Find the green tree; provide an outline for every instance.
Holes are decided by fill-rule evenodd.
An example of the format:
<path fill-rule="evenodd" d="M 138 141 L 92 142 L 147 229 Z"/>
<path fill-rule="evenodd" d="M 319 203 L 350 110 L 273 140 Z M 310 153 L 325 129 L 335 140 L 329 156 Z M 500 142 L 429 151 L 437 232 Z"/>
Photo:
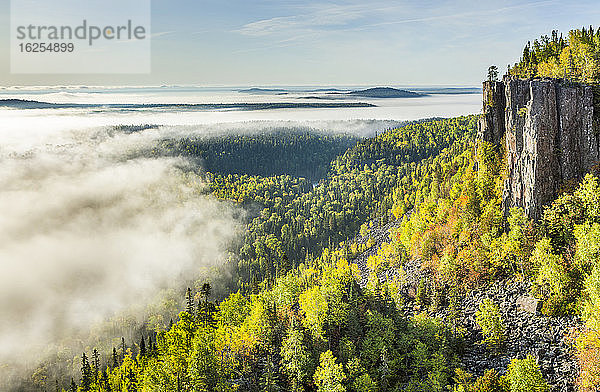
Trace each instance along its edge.
<path fill-rule="evenodd" d="M 112 361 L 112 367 L 115 368 L 119 366 L 119 358 L 118 356 L 116 347 L 113 347 L 112 356 L 111 355 Z"/>
<path fill-rule="evenodd" d="M 481 329 L 484 338 L 483 342 L 490 348 L 496 350 L 500 348 L 506 339 L 504 322 L 498 307 L 491 299 L 487 298 L 479 304 L 479 309 L 475 314 L 476 323 L 478 324 Z"/>
<path fill-rule="evenodd" d="M 568 306 L 572 300 L 570 287 L 571 285 L 571 280 L 563 259 L 561 255 L 554 254 L 549 238 L 544 238 L 538 241 L 530 259 L 532 265 L 537 271 L 537 276 L 532 287 L 532 293 L 539 298 L 544 300 L 542 308 L 543 313 L 550 316 L 562 314 L 568 311 Z"/>
<path fill-rule="evenodd" d="M 279 377 L 277 369 L 272 359 L 272 355 L 268 355 L 266 359 L 265 363 L 260 380 L 261 392 L 276 392 L 280 391 L 279 381 Z"/>
<path fill-rule="evenodd" d="M 303 391 L 303 383 L 308 379 L 312 366 L 310 354 L 303 343 L 303 335 L 301 331 L 295 328 L 290 328 L 282 342 L 281 349 L 281 360 L 282 370 L 289 380 L 290 390 L 294 392 L 298 392 Z"/>
<path fill-rule="evenodd" d="M 194 307 L 194 298 L 192 294 L 191 288 L 188 287 L 186 293 L 186 306 L 185 311 L 192 316 L 196 315 L 195 314 Z"/>
<path fill-rule="evenodd" d="M 491 65 L 488 69 L 488 81 L 493 82 L 498 80 L 498 70 L 497 66 L 493 65 Z"/>
<path fill-rule="evenodd" d="M 96 348 L 94 348 L 92 354 L 92 370 L 94 382 L 97 382 L 100 371 L 100 356 Z"/>
<path fill-rule="evenodd" d="M 122 392 L 137 392 L 139 385 L 139 370 L 138 363 L 132 358 L 133 356 L 131 350 L 128 350 L 120 369 L 123 381 L 123 385 L 124 387 Z"/>
<path fill-rule="evenodd" d="M 238 292 L 230 294 L 227 298 L 218 305 L 220 318 L 224 324 L 236 327 L 242 324 L 249 312 L 249 304 L 247 299 L 238 290 Z"/>
<path fill-rule="evenodd" d="M 199 329 L 193 339 L 193 348 L 190 355 L 189 362 L 189 373 L 192 385 L 194 391 L 210 391 L 214 390 L 221 380 L 219 368 L 219 363 L 214 342 L 215 336 L 213 327 L 208 326 Z"/>
<path fill-rule="evenodd" d="M 510 387 L 510 392 L 544 392 L 548 390 L 548 386 L 542 375 L 535 359 L 532 355 L 528 355 L 525 359 L 513 359 L 509 365 L 507 371 L 507 377 Z"/>
<path fill-rule="evenodd" d="M 112 390 L 110 386 L 107 370 L 103 369 L 100 376 L 98 383 L 98 384 L 100 391 L 105 392 L 111 392 Z"/>
<path fill-rule="evenodd" d="M 69 388 L 69 392 L 77 392 L 77 386 L 72 377 L 71 380 Z"/>
<path fill-rule="evenodd" d="M 324 332 L 323 328 L 328 312 L 328 305 L 327 300 L 323 295 L 320 286 L 313 286 L 302 293 L 299 298 L 300 307 L 304 313 L 304 317 L 302 321 L 305 327 L 310 330 L 313 336 L 318 339 L 324 339 Z"/>
<path fill-rule="evenodd" d="M 146 348 L 145 340 L 143 335 L 142 335 L 140 343 L 140 351 L 139 353 L 141 357 L 145 357 L 147 353 Z"/>
<path fill-rule="evenodd" d="M 201 294 L 204 299 L 204 302 L 207 303 L 209 298 L 210 298 L 212 292 L 212 288 L 210 284 L 211 283 L 205 282 L 202 286 L 201 290 Z"/>
<path fill-rule="evenodd" d="M 90 392 L 94 379 L 92 372 L 92 370 L 85 353 L 83 352 L 81 362 L 81 379 L 80 390 L 83 392 Z"/>
<path fill-rule="evenodd" d="M 343 383 L 346 378 L 344 373 L 342 364 L 336 363 L 336 359 L 330 350 L 326 350 L 328 351 L 321 353 L 319 366 L 317 368 L 314 375 L 314 381 L 317 386 L 317 392 L 345 392 L 346 389 Z"/>

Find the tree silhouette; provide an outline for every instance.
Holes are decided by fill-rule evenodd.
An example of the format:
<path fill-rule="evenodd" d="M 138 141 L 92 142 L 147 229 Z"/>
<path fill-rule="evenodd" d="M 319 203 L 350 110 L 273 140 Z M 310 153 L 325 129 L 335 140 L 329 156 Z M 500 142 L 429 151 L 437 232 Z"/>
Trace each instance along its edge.
<path fill-rule="evenodd" d="M 146 355 L 146 346 L 144 338 L 144 336 L 142 335 L 140 343 L 140 355 L 141 357 L 145 357 Z"/>
<path fill-rule="evenodd" d="M 112 359 L 112 367 L 115 368 L 119 366 L 119 359 L 116 348 L 114 347 L 113 346 Z"/>
<path fill-rule="evenodd" d="M 204 302 L 206 303 L 208 302 L 208 298 L 210 297 L 212 289 L 210 284 L 207 282 L 203 284 L 201 291 L 201 293 L 204 298 Z"/>
<path fill-rule="evenodd" d="M 493 82 L 497 81 L 498 79 L 498 69 L 496 65 L 491 65 L 488 69 L 488 81 Z"/>
<path fill-rule="evenodd" d="M 80 389 L 83 392 L 87 392 L 91 390 L 91 387 L 94 381 L 92 374 L 92 370 L 88 361 L 87 357 L 85 353 L 83 353 L 81 363 L 81 376 L 82 374 Z"/>
<path fill-rule="evenodd" d="M 186 312 L 192 316 L 194 315 L 194 301 L 192 293 L 191 288 L 188 287 L 186 293 Z"/>

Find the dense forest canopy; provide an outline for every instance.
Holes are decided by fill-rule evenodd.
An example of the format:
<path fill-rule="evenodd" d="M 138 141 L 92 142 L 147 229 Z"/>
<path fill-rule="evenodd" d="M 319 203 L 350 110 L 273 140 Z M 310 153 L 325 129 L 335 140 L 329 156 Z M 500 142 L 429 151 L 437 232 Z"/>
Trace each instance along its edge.
<path fill-rule="evenodd" d="M 308 192 L 301 192 L 307 189 L 307 184 L 288 176 L 277 176 L 265 178 L 232 175 L 226 176 L 214 176 L 211 186 L 215 195 L 232 200 L 242 201 L 250 198 L 264 207 L 259 215 L 250 222 L 239 255 L 239 284 L 241 288 L 254 287 L 262 281 L 270 282 L 305 260 L 311 255 L 318 255 L 323 248 L 334 246 L 353 237 L 364 222 L 377 217 L 383 221 L 390 219 L 394 192 L 415 187 L 413 178 L 422 170 L 420 162 L 455 144 L 462 145 L 467 143 L 466 138 L 474 136 L 476 119 L 472 116 L 458 119 L 411 124 L 382 134 L 375 138 L 364 140 L 333 161 L 326 178 L 317 186 Z M 395 213 L 412 208 L 414 200 L 407 198 Z"/>
<path fill-rule="evenodd" d="M 580 385 L 596 385 L 594 356 L 598 350 L 596 330 L 596 261 L 600 255 L 596 250 L 600 186 L 597 179 L 589 176 L 575 192 L 561 197 L 547 210 L 541 222 L 531 222 L 517 209 L 505 221 L 500 210 L 503 151 L 489 144 L 475 142 L 476 116 L 408 125 L 360 142 L 334 161 L 324 181 L 316 187 L 290 176 L 211 175 L 211 193 L 238 203 L 258 203 L 262 209 L 248 225 L 246 237 L 237 256 L 240 289 L 219 303 L 213 301 L 209 284 L 187 294 L 185 309 L 170 327 L 144 331 L 137 342 L 123 342 L 110 353 L 95 354 L 92 349 L 72 365 L 81 368 L 81 377 L 70 389 L 84 391 L 219 391 L 236 390 L 355 391 L 398 390 L 413 391 L 481 391 L 544 390 L 548 389 L 533 357 L 513 360 L 503 376 L 492 370 L 479 377 L 472 377 L 459 361 L 464 345 L 457 316 L 460 293 L 496 280 L 511 277 L 534 280 L 533 293 L 543 300 L 543 312 L 549 315 L 576 313 L 586 318 L 588 327 L 575 336 L 581 367 L 590 370 Z M 403 277 L 382 281 L 375 274 L 387 269 L 402 269 L 407 260 L 417 258 L 433 278 L 422 283 L 416 298 L 425 311 L 412 316 L 404 313 L 406 299 L 398 292 Z M 402 224 L 368 261 L 369 283 L 361 286 L 362 277 L 353 260 L 373 243 L 357 244 L 352 234 L 359 230 L 368 236 L 369 227 L 360 224 L 374 218 L 379 220 L 402 219 Z M 482 303 L 477 318 L 486 334 L 483 342 L 493 350 L 501 349 L 504 331 L 495 303 Z M 449 309 L 443 319 L 428 317 L 428 311 L 437 308 Z M 524 384 L 528 389 L 512 389 Z"/>
<path fill-rule="evenodd" d="M 538 76 L 543 77 L 562 78 L 577 81 L 588 82 L 598 82 L 600 78 L 600 27 L 596 31 L 593 26 L 571 30 L 566 37 L 554 30 L 550 36 L 544 35 L 525 46 L 519 62 L 509 68 L 508 73 L 517 77 L 528 78 Z"/>
<path fill-rule="evenodd" d="M 260 134 L 208 136 L 203 137 L 163 140 L 154 153 L 182 156 L 199 160 L 199 164 L 208 172 L 221 174 L 254 175 L 266 177 L 278 175 L 288 175 L 294 177 L 302 177 L 312 181 L 317 181 L 324 177 L 327 172 L 330 162 L 357 142 L 359 138 L 355 136 L 323 133 L 312 130 L 303 131 L 294 128 L 274 130 Z"/>
<path fill-rule="evenodd" d="M 187 390 L 371 390 L 409 384 L 414 391 L 441 388 L 450 382 L 457 359 L 460 337 L 443 322 L 423 315 L 410 320 L 401 313 L 402 299 L 396 295 L 398 282 L 373 283 L 368 287 L 359 287 L 360 273 L 350 261 L 366 247 L 351 240 L 363 223 L 373 218 L 384 220 L 394 219 L 422 202 L 430 184 L 419 180 L 423 173 L 462 170 L 453 160 L 464 163 L 464 153 L 473 142 L 477 117 L 472 116 L 407 125 L 360 142 L 333 161 L 326 177 L 315 188 L 304 180 L 289 176 L 257 176 L 209 173 L 212 192 L 218 197 L 241 203 L 259 204 L 263 208 L 248 225 L 244 242 L 238 254 L 239 290 L 219 304 L 212 302 L 209 286 L 196 293 L 188 293 L 186 309 L 170 328 L 144 332 L 137 342 L 124 342 L 97 361 L 80 357 L 81 377 L 75 388 L 82 391 Z M 402 248 L 389 254 L 401 261 Z"/>
<path fill-rule="evenodd" d="M 308 391 L 329 392 L 390 391 L 517 392 L 550 390 L 535 356 L 526 353 L 512 358 L 500 372 L 494 369 L 476 375 L 460 362 L 465 350 L 465 325 L 461 324 L 461 298 L 471 290 L 510 279 L 531 282 L 531 294 L 541 302 L 541 312 L 549 318 L 575 314 L 581 321 L 568 337 L 580 370 L 576 385 L 583 392 L 599 390 L 600 379 L 600 180 L 591 174 L 547 206 L 540 221 L 532 221 L 518 208 L 504 216 L 501 208 L 503 185 L 506 174 L 504 147 L 476 140 L 477 115 L 412 123 L 364 140 L 299 133 L 163 142 L 155 153 L 181 154 L 202 159 L 209 165 L 203 174 L 214 197 L 238 204 L 249 211 L 245 235 L 230 259 L 235 271 L 233 290 L 223 301 L 216 301 L 209 282 L 185 294 L 185 309 L 167 326 L 143 330 L 135 341 L 124 341 L 108 353 L 98 353 L 93 346 L 69 364 L 82 372 L 78 378 L 51 380 L 42 366 L 31 382 L 41 389 L 66 388 L 71 391 Z M 556 33 L 527 45 L 520 61 L 509 72 L 518 77 L 551 76 L 591 82 L 598 80 L 599 33 L 591 28 L 571 31 L 566 39 Z M 474 317 L 486 355 L 493 357 L 503 350 L 508 333 L 498 305 L 488 298 L 480 302 Z M 402 295 L 408 261 L 416 261 L 427 278 L 422 278 L 413 297 Z M 369 236 L 373 223 L 397 222 L 387 241 L 377 244 Z M 368 250 L 369 254 L 365 269 L 353 263 Z M 289 157 L 284 171 L 279 161 Z M 382 272 L 396 271 L 383 280 Z M 306 165 L 305 156 L 315 157 Z"/>
<path fill-rule="evenodd" d="M 510 219 L 510 230 L 505 233 L 499 207 L 502 153 L 490 145 L 475 145 L 476 116 L 409 125 L 361 142 L 334 161 L 325 180 L 313 190 L 289 176 L 214 176 L 212 190 L 217 196 L 237 201 L 257 200 L 265 207 L 248 226 L 247 237 L 239 253 L 240 289 L 219 304 L 211 301 L 210 288 L 206 284 L 198 294 L 187 293 L 186 309 L 170 328 L 145 332 L 137 343 L 125 342 L 100 364 L 92 365 L 87 357 L 81 357 L 80 391 L 189 390 L 225 391 L 230 390 L 361 391 L 370 390 L 443 391 L 452 385 L 459 390 L 481 390 L 480 385 L 496 385 L 507 392 L 514 383 L 535 382 L 543 391 L 546 385 L 532 359 L 514 360 L 504 377 L 492 371 L 475 380 L 459 364 L 463 340 L 453 311 L 444 319 L 431 318 L 426 312 L 410 317 L 403 312 L 404 298 L 398 295 L 401 278 L 381 282 L 375 275 L 385 268 L 401 268 L 408 258 L 419 257 L 435 277 L 418 298 L 430 307 L 455 307 L 460 291 L 506 276 L 523 274 L 522 265 L 530 260 L 531 223 L 516 211 Z M 351 234 L 372 217 L 385 220 L 404 217 L 402 225 L 368 262 L 371 276 L 367 285 L 360 287 L 361 273 L 351 261 L 366 248 L 354 242 Z M 495 303 L 481 309 L 481 323 L 494 323 Z M 502 342 L 493 329 L 486 342 Z M 354 230 L 341 231 L 351 224 Z"/>

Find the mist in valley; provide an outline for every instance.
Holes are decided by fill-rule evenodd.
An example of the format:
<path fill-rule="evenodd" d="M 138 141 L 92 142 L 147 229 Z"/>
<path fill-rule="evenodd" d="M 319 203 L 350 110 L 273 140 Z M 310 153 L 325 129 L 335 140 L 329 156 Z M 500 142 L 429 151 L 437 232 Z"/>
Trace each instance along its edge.
<path fill-rule="evenodd" d="M 134 133 L 116 132 L 110 127 L 52 130 L 53 138 L 42 129 L 32 129 L 21 123 L 14 123 L 10 135 L 0 151 L 0 259 L 3 265 L 0 280 L 0 364 L 0 371 L 11 372 L 18 366 L 30 366 L 53 347 L 70 346 L 79 339 L 84 339 L 90 329 L 110 317 L 123 312 L 139 321 L 145 320 L 144 308 L 140 304 L 156 303 L 160 307 L 160 293 L 183 295 L 183 286 L 215 271 L 226 273 L 225 262 L 228 247 L 240 233 L 240 211 L 207 195 L 206 186 L 191 163 L 175 157 L 146 158 L 141 153 L 154 143 L 157 128 Z M 75 346 L 85 347 L 84 341 Z"/>
<path fill-rule="evenodd" d="M 323 116 L 324 110 L 189 113 L 173 111 L 103 111 L 68 109 L 10 110 L 0 111 L 3 126 L 0 130 L 0 216 L 0 360 L 0 390 L 20 384 L 25 374 L 28 379 L 40 362 L 71 364 L 72 368 L 60 370 L 63 374 L 78 372 L 81 351 L 96 348 L 105 355 L 125 337 L 131 348 L 139 341 L 141 332 L 165 327 L 181 308 L 185 288 L 209 281 L 220 295 L 233 288 L 231 252 L 243 234 L 245 212 L 231 203 L 217 200 L 210 195 L 197 160 L 152 153 L 161 141 L 238 134 L 259 134 L 283 130 L 296 130 L 368 137 L 403 124 L 403 120 L 357 119 L 362 113 L 336 109 Z M 50 365 L 35 374 L 50 383 L 59 375 Z M 146 126 L 120 128 L 121 124 L 151 124 Z"/>

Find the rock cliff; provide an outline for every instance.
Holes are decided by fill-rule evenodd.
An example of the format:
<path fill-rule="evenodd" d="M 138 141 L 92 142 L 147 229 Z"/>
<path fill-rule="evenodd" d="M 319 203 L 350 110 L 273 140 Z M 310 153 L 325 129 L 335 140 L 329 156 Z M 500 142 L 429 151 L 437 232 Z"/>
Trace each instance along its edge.
<path fill-rule="evenodd" d="M 599 95 L 592 86 L 555 79 L 526 79 L 506 78 L 501 82 L 483 82 L 483 115 L 480 121 L 479 139 L 499 145 L 504 143 L 506 150 L 507 176 L 504 183 L 503 208 L 506 215 L 511 207 L 522 207 L 529 216 L 536 219 L 541 216 L 544 206 L 553 200 L 565 186 L 576 182 L 600 162 L 600 139 L 598 126 L 600 115 Z"/>

